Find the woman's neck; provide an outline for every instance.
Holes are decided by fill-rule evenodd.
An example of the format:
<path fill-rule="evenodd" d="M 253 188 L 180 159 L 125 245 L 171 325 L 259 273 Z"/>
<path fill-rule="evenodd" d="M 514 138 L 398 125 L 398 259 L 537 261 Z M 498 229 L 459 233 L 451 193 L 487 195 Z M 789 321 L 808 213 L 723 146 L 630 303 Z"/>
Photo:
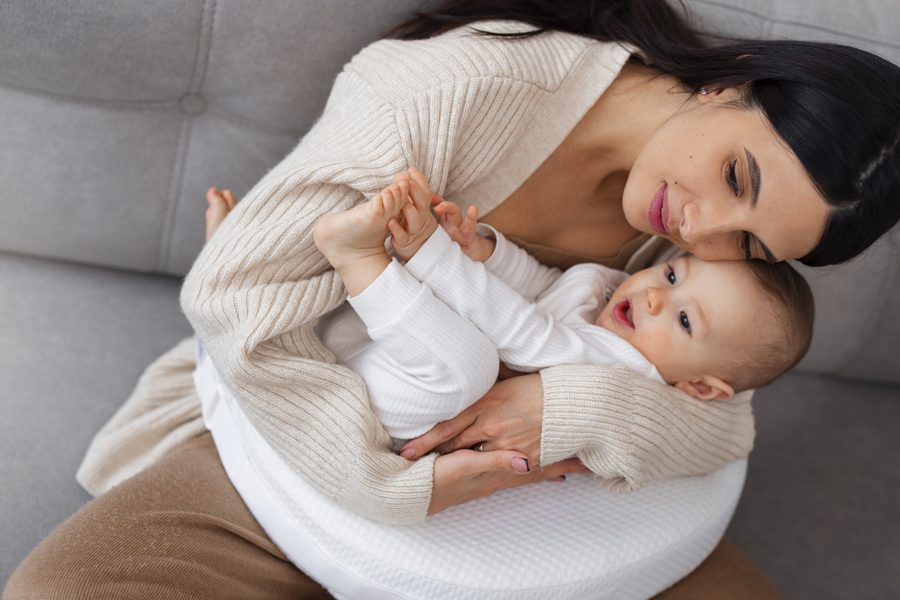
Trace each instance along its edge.
<path fill-rule="evenodd" d="M 639 63 L 633 59 L 627 62 L 614 81 L 588 112 L 573 132 L 570 141 L 570 151 L 578 156 L 583 167 L 596 166 L 592 171 L 602 175 L 601 179 L 621 173 L 628 173 L 646 142 L 668 119 L 684 106 L 689 96 L 677 80 Z"/>

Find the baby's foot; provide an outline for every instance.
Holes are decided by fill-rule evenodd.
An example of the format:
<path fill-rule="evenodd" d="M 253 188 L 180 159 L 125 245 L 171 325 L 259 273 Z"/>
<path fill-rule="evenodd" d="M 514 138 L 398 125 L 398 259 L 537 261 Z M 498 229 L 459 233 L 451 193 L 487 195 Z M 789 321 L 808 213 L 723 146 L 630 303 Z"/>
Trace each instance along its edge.
<path fill-rule="evenodd" d="M 396 255 L 403 260 L 408 261 L 425 243 L 437 227 L 437 222 L 431 211 L 432 200 L 434 196 L 430 186 L 422 173 L 413 167 L 407 171 L 410 178 L 410 201 L 403 206 L 403 222 L 392 220 L 388 223 L 392 238 L 392 247 Z"/>
<path fill-rule="evenodd" d="M 225 190 L 220 193 L 216 187 L 212 187 L 207 190 L 206 197 L 208 205 L 205 215 L 206 229 L 206 240 L 208 241 L 224 220 L 236 204 L 236 200 L 230 190 Z"/>
<path fill-rule="evenodd" d="M 400 216 L 404 205 L 409 201 L 409 184 L 407 179 L 399 179 L 370 200 L 344 212 L 330 213 L 320 218 L 314 229 L 314 243 L 338 272 L 349 264 L 375 256 L 386 255 L 384 244 L 388 234 L 388 222 Z"/>

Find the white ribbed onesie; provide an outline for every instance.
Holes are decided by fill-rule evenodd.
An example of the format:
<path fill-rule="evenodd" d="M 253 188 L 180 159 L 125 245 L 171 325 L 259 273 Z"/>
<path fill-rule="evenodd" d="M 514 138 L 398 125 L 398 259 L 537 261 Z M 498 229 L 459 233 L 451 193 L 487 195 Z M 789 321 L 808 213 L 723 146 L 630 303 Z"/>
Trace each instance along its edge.
<path fill-rule="evenodd" d="M 495 251 L 484 264 L 470 260 L 442 228 L 438 228 L 404 268 L 396 259 L 361 293 L 322 319 L 316 330 L 338 361 L 363 376 L 373 407 L 389 434 L 399 442 L 423 434 L 438 422 L 453 417 L 485 394 L 495 384 L 500 360 L 516 371 L 529 372 L 560 364 L 622 365 L 642 375 L 663 381 L 657 370 L 638 350 L 617 335 L 593 323 L 614 291 L 629 275 L 597 264 L 579 264 L 565 271 L 547 267 L 486 224 L 478 224 L 478 233 L 496 239 Z"/>

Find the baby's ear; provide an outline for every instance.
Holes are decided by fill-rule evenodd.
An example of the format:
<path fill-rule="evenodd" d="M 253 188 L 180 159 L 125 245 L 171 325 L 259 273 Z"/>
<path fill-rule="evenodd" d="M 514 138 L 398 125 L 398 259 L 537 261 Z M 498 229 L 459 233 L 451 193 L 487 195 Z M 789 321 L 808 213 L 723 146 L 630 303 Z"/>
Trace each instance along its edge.
<path fill-rule="evenodd" d="M 705 375 L 701 377 L 675 383 L 675 387 L 689 394 L 695 398 L 702 400 L 727 400 L 734 396 L 734 389 L 728 384 L 719 378 L 711 375 Z"/>

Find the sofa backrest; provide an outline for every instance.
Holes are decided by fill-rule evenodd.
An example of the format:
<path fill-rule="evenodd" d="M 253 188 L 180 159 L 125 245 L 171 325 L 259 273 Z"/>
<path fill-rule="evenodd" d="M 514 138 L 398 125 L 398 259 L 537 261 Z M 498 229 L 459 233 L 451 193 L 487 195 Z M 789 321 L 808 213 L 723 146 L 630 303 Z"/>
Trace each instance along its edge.
<path fill-rule="evenodd" d="M 343 0 L 339 2 L 155 0 L 149 3 L 114 0 L 10 0 L 0 3 L 0 180 L 4 185 L 0 207 L 0 250 L 134 270 L 179 275 L 186 273 L 202 245 L 204 192 L 212 183 L 242 194 L 294 147 L 322 110 L 335 75 L 356 51 L 384 33 L 417 6 L 416 0 Z"/>
<path fill-rule="evenodd" d="M 266 2 L 157 0 L 145 3 L 114 0 L 8 0 L 0 4 L 0 176 L 0 251 L 178 276 L 187 272 L 202 243 L 204 191 L 212 183 L 241 195 L 293 148 L 321 111 L 334 78 L 345 61 L 423 3 L 413 0 L 270 1 Z M 900 272 L 897 229 L 860 259 L 843 267 L 806 272 L 815 290 L 818 308 L 814 346 L 800 369 L 900 384 L 900 353 L 891 353 L 900 338 Z M 870 0 L 862 4 L 833 0 L 686 0 L 687 5 L 702 29 L 733 35 L 829 40 L 860 46 L 900 64 L 900 6 L 893 0 Z"/>

